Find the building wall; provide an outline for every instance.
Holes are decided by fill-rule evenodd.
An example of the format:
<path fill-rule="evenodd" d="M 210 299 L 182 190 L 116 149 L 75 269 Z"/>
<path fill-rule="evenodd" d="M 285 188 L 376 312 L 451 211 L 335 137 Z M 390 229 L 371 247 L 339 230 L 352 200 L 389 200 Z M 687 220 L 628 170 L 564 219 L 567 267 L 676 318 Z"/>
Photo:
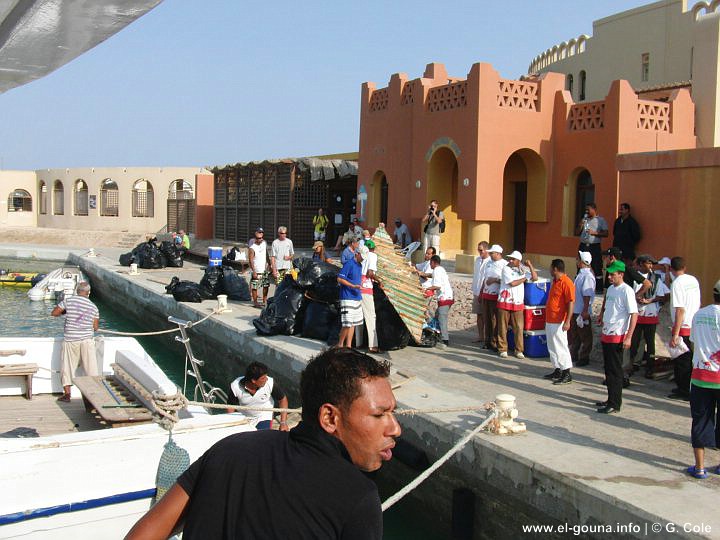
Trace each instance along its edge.
<path fill-rule="evenodd" d="M 196 175 L 208 174 L 205 169 L 184 167 L 134 167 L 130 168 L 96 168 L 44 169 L 36 171 L 36 181 L 33 192 L 39 200 L 43 183 L 47 188 L 47 210 L 45 214 L 40 213 L 40 204 L 38 204 L 37 225 L 43 227 L 78 229 L 87 229 L 155 233 L 164 229 L 167 223 L 167 203 L 170 186 L 178 179 L 188 182 L 197 194 Z M 153 217 L 133 217 L 133 188 L 140 179 L 151 183 L 153 194 Z M 110 179 L 116 183 L 118 188 L 118 216 L 101 215 L 101 185 L 105 179 Z M 78 180 L 82 180 L 87 184 L 89 203 L 86 215 L 77 215 L 78 211 L 76 207 L 74 189 Z M 54 185 L 59 180 L 63 185 L 63 214 L 57 216 L 53 192 Z"/>
<path fill-rule="evenodd" d="M 688 9 L 687 0 L 663 0 L 594 21 L 592 36 L 579 36 L 554 46 L 537 56 L 530 64 L 528 73 L 556 72 L 573 75 L 573 99 L 580 101 L 580 71 L 586 72 L 586 93 L 584 101 L 603 100 L 610 85 L 615 79 L 626 79 L 635 90 L 692 80 L 692 91 L 697 107 L 696 123 L 700 144 L 704 146 L 720 146 L 720 134 L 717 127 L 720 110 L 716 105 L 718 90 L 718 40 L 720 32 L 720 14 L 714 12 L 718 7 L 718 3 L 698 2 Z M 642 56 L 649 53 L 649 71 L 647 81 L 642 80 Z"/>
<path fill-rule="evenodd" d="M 38 200 L 36 194 L 36 177 L 34 172 L 30 171 L 0 171 L 0 226 L 35 226 L 37 222 L 36 216 Z M 17 189 L 23 190 L 30 194 L 32 207 L 31 211 L 9 211 L 9 196 Z"/>

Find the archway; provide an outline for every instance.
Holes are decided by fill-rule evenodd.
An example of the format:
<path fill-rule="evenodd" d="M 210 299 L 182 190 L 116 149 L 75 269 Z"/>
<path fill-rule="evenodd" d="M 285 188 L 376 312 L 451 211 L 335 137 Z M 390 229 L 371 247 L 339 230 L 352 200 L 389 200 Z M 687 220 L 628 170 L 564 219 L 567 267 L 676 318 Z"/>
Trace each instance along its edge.
<path fill-rule="evenodd" d="M 145 179 L 139 179 L 134 183 L 132 193 L 132 217 L 154 217 L 154 193 L 152 184 Z"/>
<path fill-rule="evenodd" d="M 388 227 L 387 219 L 388 219 L 388 199 L 389 186 L 386 175 L 383 171 L 376 171 L 370 185 L 370 191 L 372 195 L 371 205 L 368 208 L 368 226 L 377 226 L 378 223 L 382 222 Z"/>
<path fill-rule="evenodd" d="M 503 175 L 503 205 L 502 212 L 503 220 L 492 224 L 490 236 L 493 241 L 501 244 L 507 252 L 516 249 L 523 252 L 527 249 L 526 235 L 527 221 L 542 222 L 547 220 L 547 177 L 545 165 L 539 154 L 532 150 L 525 148 L 516 151 L 510 155 L 505 164 Z"/>
<path fill-rule="evenodd" d="M 54 181 L 53 190 L 53 215 L 64 215 L 64 187 L 62 182 L 58 179 Z"/>
<path fill-rule="evenodd" d="M 575 230 L 583 215 L 585 207 L 588 203 L 595 202 L 595 188 L 591 174 L 589 170 L 583 167 L 577 167 L 571 173 L 564 187 L 563 196 L 563 212 L 562 231 L 565 236 L 571 236 L 575 235 Z"/>
<path fill-rule="evenodd" d="M 9 194 L 7 202 L 7 208 L 8 212 L 32 212 L 32 197 L 28 191 L 19 188 L 14 190 Z"/>
<path fill-rule="evenodd" d="M 74 215 L 81 216 L 88 216 L 88 185 L 83 179 L 77 179 L 74 185 Z"/>
<path fill-rule="evenodd" d="M 106 178 L 101 182 L 100 195 L 100 215 L 115 217 L 119 216 L 119 192 L 117 183 L 110 178 Z"/>
<path fill-rule="evenodd" d="M 44 181 L 40 181 L 39 185 L 40 205 L 40 214 L 47 214 L 48 196 L 47 194 L 48 190 L 46 183 Z"/>
<path fill-rule="evenodd" d="M 434 199 L 438 201 L 440 210 L 444 213 L 446 222 L 445 231 L 441 237 L 441 251 L 445 253 L 447 257 L 462 252 L 465 241 L 466 232 L 462 220 L 457 216 L 458 190 L 458 165 L 456 155 L 449 147 L 440 147 L 434 151 L 428 163 L 427 190 L 428 203 Z"/>

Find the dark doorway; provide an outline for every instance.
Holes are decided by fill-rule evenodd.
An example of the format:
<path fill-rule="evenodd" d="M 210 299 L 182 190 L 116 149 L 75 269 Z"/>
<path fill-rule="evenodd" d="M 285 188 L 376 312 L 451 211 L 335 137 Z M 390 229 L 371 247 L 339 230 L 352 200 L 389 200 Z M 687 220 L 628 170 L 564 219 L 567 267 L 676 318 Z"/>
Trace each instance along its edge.
<path fill-rule="evenodd" d="M 384 175 L 381 182 L 381 190 L 380 213 L 380 221 L 383 223 L 388 224 L 388 192 L 389 192 L 387 179 Z"/>
<path fill-rule="evenodd" d="M 328 235 L 326 242 L 330 246 L 334 245 L 337 237 L 346 231 L 350 223 L 351 219 L 356 213 L 357 189 L 355 179 L 351 181 L 344 180 L 332 182 L 330 186 L 330 196 L 328 216 L 330 220 Z"/>
<path fill-rule="evenodd" d="M 526 227 L 527 205 L 527 182 L 514 182 L 514 204 L 515 208 L 513 234 L 513 249 L 524 252 L 526 248 Z"/>
<path fill-rule="evenodd" d="M 575 214 L 575 218 L 574 223 L 579 223 L 583 216 L 587 204 L 595 202 L 595 186 L 594 186 L 591 174 L 586 168 L 578 174 L 577 179 Z"/>

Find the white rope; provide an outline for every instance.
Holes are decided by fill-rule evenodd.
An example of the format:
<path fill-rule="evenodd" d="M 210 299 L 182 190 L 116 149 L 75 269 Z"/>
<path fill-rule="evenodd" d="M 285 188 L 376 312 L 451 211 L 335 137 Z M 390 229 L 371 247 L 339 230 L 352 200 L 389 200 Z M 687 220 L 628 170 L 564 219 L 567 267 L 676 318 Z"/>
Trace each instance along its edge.
<path fill-rule="evenodd" d="M 124 332 L 116 331 L 105 329 L 99 329 L 95 332 L 102 333 L 124 336 L 147 336 L 158 335 L 177 332 L 180 328 L 175 328 L 171 329 L 151 332 Z M 204 322 L 214 315 L 220 313 L 218 310 L 213 310 L 211 313 L 196 322 L 191 322 L 193 327 Z M 187 326 L 189 328 L 192 326 Z"/>
<path fill-rule="evenodd" d="M 497 412 L 491 412 L 482 423 L 458 441 L 455 445 L 431 466 L 420 474 L 417 478 L 403 488 L 395 494 L 382 503 L 382 511 L 384 512 L 421 484 L 424 481 L 436 470 L 452 457 L 456 453 L 464 447 L 468 442 L 488 425 L 491 421 L 497 417 Z"/>

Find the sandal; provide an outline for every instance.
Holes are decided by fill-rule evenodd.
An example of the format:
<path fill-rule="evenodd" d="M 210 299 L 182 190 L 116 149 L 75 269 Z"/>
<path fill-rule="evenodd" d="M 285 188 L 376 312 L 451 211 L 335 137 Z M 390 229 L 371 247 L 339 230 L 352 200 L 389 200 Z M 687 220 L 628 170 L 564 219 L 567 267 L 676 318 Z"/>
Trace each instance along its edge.
<path fill-rule="evenodd" d="M 57 401 L 62 402 L 70 402 L 71 400 L 71 399 L 70 395 L 64 394 L 58 398 L 57 397 Z"/>
<path fill-rule="evenodd" d="M 692 476 L 697 479 L 705 479 L 709 476 L 708 475 L 704 468 L 700 469 L 697 469 L 694 465 L 687 468 L 686 472 Z"/>
<path fill-rule="evenodd" d="M 369 348 L 368 351 L 370 353 L 379 353 L 379 348 Z"/>

